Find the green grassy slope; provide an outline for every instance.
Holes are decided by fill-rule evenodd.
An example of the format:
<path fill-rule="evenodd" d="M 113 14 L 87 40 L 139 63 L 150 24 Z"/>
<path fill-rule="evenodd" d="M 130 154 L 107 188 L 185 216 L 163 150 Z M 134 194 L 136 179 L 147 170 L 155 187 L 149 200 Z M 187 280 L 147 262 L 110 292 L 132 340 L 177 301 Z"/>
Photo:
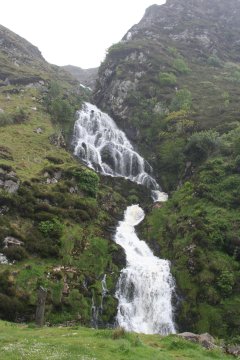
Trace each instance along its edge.
<path fill-rule="evenodd" d="M 176 336 L 162 337 L 155 335 L 139 335 L 127 333 L 117 330 L 113 331 L 109 330 L 96 330 L 76 327 L 72 328 L 51 328 L 35 329 L 25 326 L 17 326 L 10 323 L 0 322 L 0 342 L 1 358 L 4 360 L 19 360 L 24 358 L 29 360 L 52 359 L 57 359 L 61 360 L 65 359 L 98 360 L 109 360 L 113 358 L 117 360 L 122 360 L 126 359 L 131 360 L 147 359 L 162 360 L 184 359 L 201 360 L 219 359 L 226 360 L 231 358 L 217 350 L 205 350 L 201 346 L 181 339 Z"/>

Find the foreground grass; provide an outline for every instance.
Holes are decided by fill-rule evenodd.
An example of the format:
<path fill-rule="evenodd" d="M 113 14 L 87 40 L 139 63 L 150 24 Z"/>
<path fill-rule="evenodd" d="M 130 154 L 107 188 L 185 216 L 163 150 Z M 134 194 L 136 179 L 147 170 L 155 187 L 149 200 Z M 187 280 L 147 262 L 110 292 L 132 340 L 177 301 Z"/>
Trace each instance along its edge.
<path fill-rule="evenodd" d="M 209 351 L 196 344 L 180 339 L 175 336 L 170 336 L 163 338 L 157 335 L 142 335 L 123 333 L 117 330 L 113 331 L 109 330 L 95 330 L 87 328 L 47 328 L 37 329 L 26 326 L 13 324 L 0 321 L 0 347 L 1 359 L 5 360 L 36 359 L 43 360 L 50 359 L 111 360 L 118 360 L 127 359 L 132 360 L 147 359 L 151 360 L 190 359 L 202 360 L 219 359 L 230 359 L 232 358 L 218 351 Z"/>

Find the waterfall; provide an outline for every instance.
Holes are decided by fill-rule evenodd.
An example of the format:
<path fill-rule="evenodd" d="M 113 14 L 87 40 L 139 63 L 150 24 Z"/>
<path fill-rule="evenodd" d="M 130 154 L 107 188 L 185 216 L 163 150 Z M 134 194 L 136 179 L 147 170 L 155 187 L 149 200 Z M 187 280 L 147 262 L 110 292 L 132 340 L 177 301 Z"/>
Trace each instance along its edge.
<path fill-rule="evenodd" d="M 170 262 L 155 257 L 146 243 L 138 238 L 134 227 L 144 219 L 144 212 L 137 204 L 126 208 L 124 220 L 120 222 L 116 231 L 115 242 L 122 246 L 126 252 L 127 266 L 121 273 L 117 285 L 116 296 L 119 301 L 117 319 L 118 324 L 127 330 L 136 332 L 165 334 L 174 333 L 173 312 L 171 301 L 174 288 L 174 282 L 170 272 Z M 151 174 L 152 170 L 150 165 L 136 152 L 124 133 L 120 130 L 112 119 L 92 104 L 85 103 L 82 110 L 78 111 L 74 129 L 74 154 L 83 160 L 89 167 L 106 175 L 123 177 L 152 189 L 152 197 L 154 201 L 166 201 L 168 197 L 165 193 L 161 192 L 161 188 Z M 98 310 L 93 300 L 92 305 L 93 321 L 96 322 L 98 315 Z M 105 276 L 102 281 L 103 297 L 105 296 L 106 284 Z"/>
<path fill-rule="evenodd" d="M 115 235 L 115 241 L 124 248 L 127 259 L 127 267 L 121 273 L 118 281 L 116 295 L 119 302 L 118 308 L 117 319 L 119 325 L 129 331 L 149 334 L 158 333 L 164 335 L 171 333 L 175 333 L 172 310 L 171 300 L 174 289 L 174 282 L 170 272 L 169 262 L 155 257 L 152 252 L 145 242 L 140 240 L 137 236 L 134 227 L 142 221 L 144 217 L 144 211 L 137 205 L 132 205 L 127 208 L 124 215 L 124 220 L 120 222 Z"/>
<path fill-rule="evenodd" d="M 167 194 L 160 192 L 160 187 L 156 181 L 151 175 L 152 169 L 150 165 L 134 150 L 132 145 L 127 138 L 123 131 L 119 129 L 111 117 L 101 111 L 95 106 L 89 103 L 85 103 L 82 110 L 77 112 L 77 120 L 74 127 L 74 138 L 73 142 L 74 148 L 74 154 L 83 160 L 89 167 L 106 175 L 123 177 L 137 183 L 145 186 L 152 190 L 152 196 L 155 201 L 161 201 L 163 197 L 167 199 Z"/>

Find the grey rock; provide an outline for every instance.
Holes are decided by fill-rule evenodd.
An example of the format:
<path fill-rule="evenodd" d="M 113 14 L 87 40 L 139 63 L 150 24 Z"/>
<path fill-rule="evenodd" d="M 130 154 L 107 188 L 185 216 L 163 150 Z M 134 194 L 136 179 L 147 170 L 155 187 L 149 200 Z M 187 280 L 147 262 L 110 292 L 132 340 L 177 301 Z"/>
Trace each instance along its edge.
<path fill-rule="evenodd" d="M 62 172 L 60 171 L 56 171 L 58 172 L 54 172 L 54 177 L 56 180 L 60 180 L 62 176 Z"/>
<path fill-rule="evenodd" d="M 16 182 L 12 180 L 6 180 L 4 184 L 4 189 L 9 193 L 13 193 L 17 192 L 17 191 L 19 188 L 19 182 Z"/>
<path fill-rule="evenodd" d="M 4 215 L 5 214 L 9 211 L 9 207 L 5 205 L 1 207 L 0 208 L 0 215 Z"/>
<path fill-rule="evenodd" d="M 200 334 L 200 335 L 189 332 L 184 332 L 177 335 L 187 340 L 197 343 L 201 344 L 204 348 L 208 349 L 212 349 L 216 347 L 214 338 L 209 334 L 208 333 Z"/>
<path fill-rule="evenodd" d="M 20 246 L 24 245 L 24 242 L 23 242 L 16 238 L 9 236 L 7 238 L 6 236 L 3 242 L 5 248 L 7 248 L 13 246 Z"/>
<path fill-rule="evenodd" d="M 39 128 L 34 129 L 34 133 L 35 132 L 38 134 L 42 134 L 43 132 L 42 128 L 38 127 Z"/>
<path fill-rule="evenodd" d="M 231 345 L 233 346 L 228 346 L 226 349 L 226 353 L 227 353 L 236 357 L 240 356 L 240 346 L 238 345 Z"/>
<path fill-rule="evenodd" d="M 0 264 L 8 264 L 8 260 L 7 260 L 6 256 L 1 253 L 0 254 Z"/>
<path fill-rule="evenodd" d="M 46 183 L 49 184 L 54 184 L 58 183 L 58 180 L 54 178 L 47 178 Z"/>

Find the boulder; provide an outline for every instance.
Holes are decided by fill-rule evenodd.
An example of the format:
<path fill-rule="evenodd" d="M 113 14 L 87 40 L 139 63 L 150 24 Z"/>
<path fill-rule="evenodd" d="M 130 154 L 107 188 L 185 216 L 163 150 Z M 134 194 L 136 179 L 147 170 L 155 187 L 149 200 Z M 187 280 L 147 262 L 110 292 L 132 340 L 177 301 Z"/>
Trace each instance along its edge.
<path fill-rule="evenodd" d="M 3 242 L 4 246 L 4 248 L 7 248 L 13 246 L 22 246 L 24 243 L 21 241 L 13 237 L 9 236 L 7 238 L 6 236 Z"/>
<path fill-rule="evenodd" d="M 228 346 L 226 349 L 226 353 L 230 354 L 231 355 L 236 357 L 240 356 L 240 346 L 238 345 L 231 345 L 233 346 Z"/>
<path fill-rule="evenodd" d="M 9 193 L 14 193 L 18 190 L 19 186 L 19 183 L 12 180 L 6 180 L 4 183 L 4 189 Z"/>
<path fill-rule="evenodd" d="M 197 343 L 201 344 L 204 348 L 208 349 L 212 349 L 216 347 L 214 338 L 209 334 L 208 333 L 200 334 L 200 335 L 189 332 L 184 332 L 177 335 L 187 340 Z"/>
<path fill-rule="evenodd" d="M 5 255 L 1 253 L 0 254 L 0 264 L 8 264 L 8 261 Z"/>
<path fill-rule="evenodd" d="M 42 128 L 38 127 L 39 128 L 34 129 L 34 133 L 35 132 L 38 134 L 42 134 L 43 132 Z"/>

